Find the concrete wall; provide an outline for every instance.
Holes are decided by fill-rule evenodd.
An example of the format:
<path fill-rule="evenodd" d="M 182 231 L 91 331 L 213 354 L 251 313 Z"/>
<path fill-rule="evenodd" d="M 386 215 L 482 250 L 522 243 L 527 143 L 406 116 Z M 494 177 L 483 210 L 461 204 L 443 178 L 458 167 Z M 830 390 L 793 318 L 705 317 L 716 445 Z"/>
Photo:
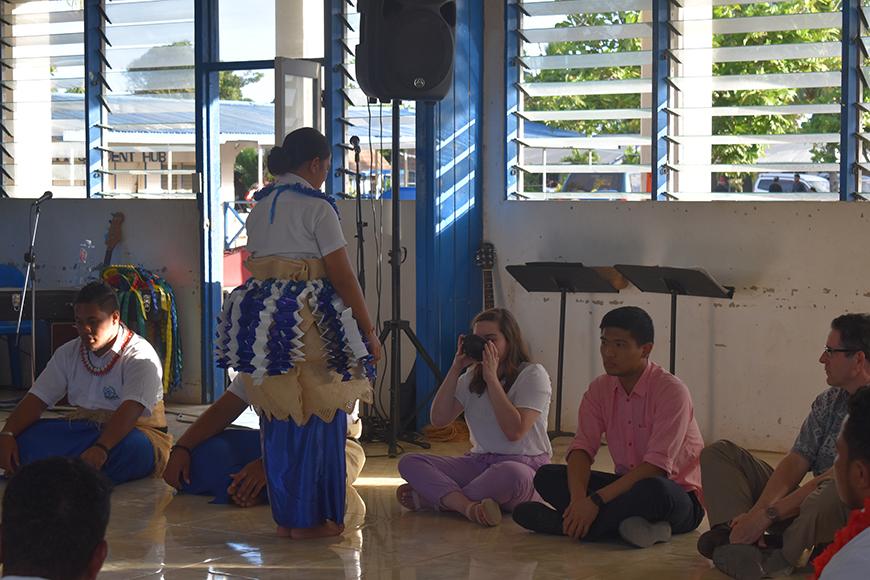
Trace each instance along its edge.
<path fill-rule="evenodd" d="M 866 269 L 866 249 L 870 241 L 870 208 L 858 203 L 792 203 L 512 202 L 505 201 L 503 33 L 504 26 L 501 2 L 486 3 L 484 143 L 485 238 L 494 243 L 497 251 L 496 302 L 516 312 L 535 357 L 548 368 L 555 385 L 559 295 L 529 295 L 504 271 L 504 265 L 546 260 L 580 261 L 588 265 L 632 264 L 703 267 L 723 284 L 736 286 L 734 301 L 681 298 L 678 309 L 677 374 L 690 386 L 698 420 L 706 440 L 726 437 L 753 449 L 782 450 L 789 448 L 815 394 L 825 388 L 825 375 L 818 361 L 832 318 L 845 311 L 870 311 L 870 275 Z M 572 431 L 576 426 L 576 408 L 591 379 L 602 372 L 598 350 L 598 323 L 605 312 L 624 303 L 648 308 L 657 325 L 655 360 L 668 365 L 669 299 L 666 295 L 643 295 L 632 287 L 617 295 L 575 295 L 568 303 L 563 427 Z"/>
<path fill-rule="evenodd" d="M 387 253 L 392 243 L 392 214 L 390 200 L 363 200 L 363 219 L 368 224 L 364 229 L 364 245 L 366 272 L 366 296 L 369 312 L 375 322 L 378 311 L 378 295 L 376 286 L 379 255 L 382 259 L 382 279 L 380 305 L 381 321 L 391 319 L 391 269 Z M 407 258 L 401 269 L 401 315 L 416 331 L 416 262 L 414 258 L 416 249 L 415 201 L 401 201 L 401 245 L 407 249 Z M 352 266 L 356 272 L 356 211 L 355 200 L 339 200 L 338 205 L 341 215 L 342 230 L 348 243 L 347 250 Z M 378 370 L 377 390 L 384 405 L 389 403 L 389 374 L 388 357 L 392 355 L 386 347 L 384 356 Z M 415 359 L 413 345 L 406 338 L 402 338 L 402 373 L 403 381 L 410 371 Z M 376 233 L 380 228 L 383 232 L 382 237 Z M 376 245 L 376 239 L 380 240 L 380 246 Z"/>
<path fill-rule="evenodd" d="M 36 250 L 39 265 L 36 288 L 77 288 L 97 276 L 106 251 L 104 239 L 112 213 L 120 211 L 126 215 L 122 229 L 123 240 L 113 253 L 112 262 L 139 264 L 163 277 L 173 286 L 176 296 L 184 360 L 182 389 L 174 395 L 173 399 L 194 402 L 199 402 L 201 371 L 201 316 L 199 244 L 199 218 L 195 200 L 52 200 L 42 206 Z M 28 213 L 31 200 L 1 199 L 0 204 L 0 263 L 12 264 L 24 271 L 23 257 L 28 245 Z"/>

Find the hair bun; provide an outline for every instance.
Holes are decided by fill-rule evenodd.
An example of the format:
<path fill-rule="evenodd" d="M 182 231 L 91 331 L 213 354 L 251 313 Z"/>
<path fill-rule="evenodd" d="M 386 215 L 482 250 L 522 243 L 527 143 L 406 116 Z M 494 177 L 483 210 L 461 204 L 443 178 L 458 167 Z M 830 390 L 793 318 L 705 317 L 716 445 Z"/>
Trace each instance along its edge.
<path fill-rule="evenodd" d="M 286 136 L 281 146 L 273 147 L 268 155 L 267 166 L 272 175 L 279 175 L 297 170 L 307 163 L 315 159 L 329 159 L 331 151 L 326 138 L 316 129 L 309 127 L 303 127 L 293 131 Z"/>
<path fill-rule="evenodd" d="M 289 160 L 282 147 L 280 146 L 276 146 L 271 149 L 267 158 L 267 167 L 270 173 L 275 176 L 290 172 L 295 168 L 290 165 Z"/>

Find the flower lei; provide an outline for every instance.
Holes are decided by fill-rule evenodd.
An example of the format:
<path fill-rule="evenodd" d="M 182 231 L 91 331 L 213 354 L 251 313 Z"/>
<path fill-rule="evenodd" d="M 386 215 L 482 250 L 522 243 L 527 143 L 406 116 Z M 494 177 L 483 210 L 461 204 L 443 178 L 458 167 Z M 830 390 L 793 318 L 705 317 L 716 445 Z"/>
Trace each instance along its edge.
<path fill-rule="evenodd" d="M 820 578 L 825 567 L 838 552 L 854 538 L 870 526 L 870 498 L 866 498 L 863 509 L 857 509 L 853 511 L 845 527 L 839 530 L 836 534 L 833 542 L 825 551 L 813 560 L 813 566 L 815 570 L 814 580 Z"/>
<path fill-rule="evenodd" d="M 289 190 L 311 197 L 327 201 L 340 219 L 340 214 L 335 201 L 333 198 L 320 190 L 308 187 L 300 183 L 288 184 L 283 184 L 273 183 L 261 189 L 254 194 L 254 200 L 259 201 L 274 192 L 275 194 L 273 198 L 270 210 L 270 224 L 274 223 L 274 219 L 277 199 L 283 191 Z"/>
<path fill-rule="evenodd" d="M 120 359 L 121 355 L 128 345 L 133 335 L 131 330 L 122 325 L 120 327 L 127 331 L 121 347 L 113 356 L 109 362 L 103 367 L 97 368 L 90 362 L 89 353 L 86 348 L 83 341 L 80 342 L 80 355 L 83 365 L 89 373 L 95 376 L 103 376 L 109 373 L 116 363 Z"/>

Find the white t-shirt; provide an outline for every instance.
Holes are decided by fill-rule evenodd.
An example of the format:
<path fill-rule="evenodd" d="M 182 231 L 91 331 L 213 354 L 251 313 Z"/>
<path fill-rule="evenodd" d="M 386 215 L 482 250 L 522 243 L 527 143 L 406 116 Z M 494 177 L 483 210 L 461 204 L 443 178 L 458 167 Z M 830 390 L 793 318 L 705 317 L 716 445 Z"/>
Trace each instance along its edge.
<path fill-rule="evenodd" d="M 837 552 L 825 567 L 819 580 L 866 580 L 870 575 L 870 527 L 856 536 Z"/>
<path fill-rule="evenodd" d="M 244 402 L 250 404 L 250 399 L 247 394 L 246 389 L 240 375 L 237 374 L 231 382 L 227 390 L 236 396 Z M 359 421 L 359 401 L 357 402 L 352 413 L 347 414 L 347 418 L 348 428 L 352 430 L 354 425 Z"/>
<path fill-rule="evenodd" d="M 76 338 L 57 349 L 29 392 L 51 407 L 66 395 L 70 404 L 84 409 L 115 411 L 122 402 L 130 400 L 138 402 L 146 408 L 142 416 L 150 416 L 153 408 L 163 397 L 162 364 L 155 350 L 147 340 L 134 333 L 117 362 L 107 374 L 98 376 L 89 373 L 82 360 L 80 351 L 81 339 Z M 104 368 L 122 347 L 126 334 L 126 328 L 122 326 L 118 336 L 109 351 L 100 358 L 86 350 L 93 367 Z"/>
<path fill-rule="evenodd" d="M 248 237 L 247 250 L 255 257 L 273 256 L 294 259 L 316 259 L 325 256 L 346 245 L 337 214 L 330 204 L 325 200 L 309 196 L 290 190 L 279 192 L 275 205 L 274 222 L 270 220 L 272 206 L 276 194 L 272 193 L 257 202 L 247 218 L 246 227 Z M 302 178 L 292 173 L 280 175 L 275 181 L 279 184 L 300 184 L 310 188 L 310 184 Z"/>
<path fill-rule="evenodd" d="M 506 396 L 515 407 L 535 410 L 541 412 L 530 431 L 519 441 L 509 441 L 499 425 L 487 390 L 480 397 L 469 389 L 473 374 L 472 367 L 460 377 L 456 389 L 455 398 L 462 404 L 469 429 L 473 453 L 492 453 L 510 455 L 523 455 L 534 456 L 546 453 L 552 456 L 552 449 L 547 433 L 547 423 L 551 394 L 551 385 L 549 376 L 541 364 L 526 363 Z"/>

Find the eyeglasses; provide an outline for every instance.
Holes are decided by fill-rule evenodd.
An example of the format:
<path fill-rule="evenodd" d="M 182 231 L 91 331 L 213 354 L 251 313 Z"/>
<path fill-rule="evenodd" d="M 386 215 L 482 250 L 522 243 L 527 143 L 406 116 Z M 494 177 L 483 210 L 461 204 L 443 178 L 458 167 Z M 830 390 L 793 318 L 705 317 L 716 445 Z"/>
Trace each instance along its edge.
<path fill-rule="evenodd" d="M 838 352 L 849 353 L 854 353 L 859 352 L 863 349 L 847 348 L 833 348 L 826 345 L 823 350 L 823 354 L 831 355 Z"/>

